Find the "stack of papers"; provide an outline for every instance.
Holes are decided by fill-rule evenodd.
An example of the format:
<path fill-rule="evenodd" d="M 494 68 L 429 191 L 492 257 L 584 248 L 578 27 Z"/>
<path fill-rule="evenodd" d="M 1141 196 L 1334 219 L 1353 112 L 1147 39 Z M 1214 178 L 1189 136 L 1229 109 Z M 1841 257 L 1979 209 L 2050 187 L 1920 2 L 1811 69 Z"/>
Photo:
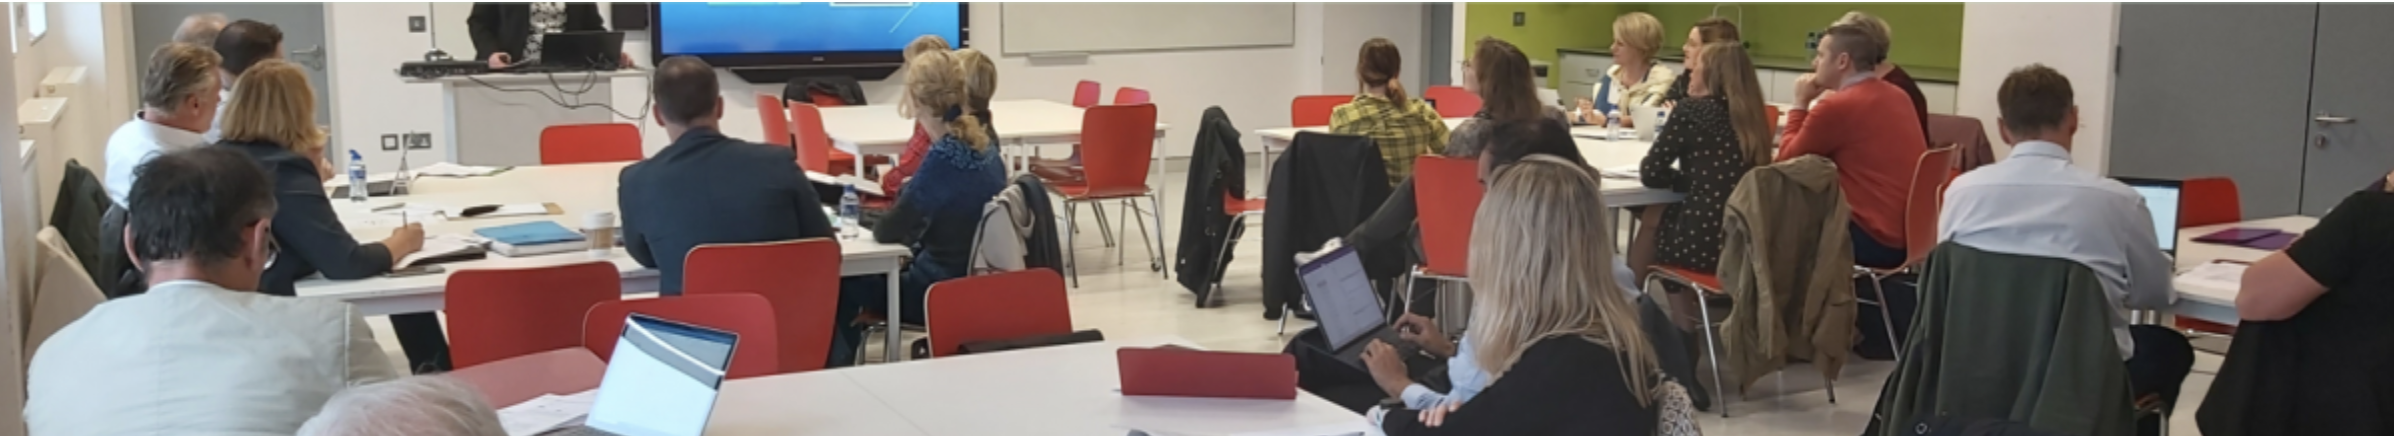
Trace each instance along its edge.
<path fill-rule="evenodd" d="M 509 436 L 526 436 L 538 434 L 570 423 L 587 415 L 592 408 L 597 390 L 592 390 L 564 396 L 548 394 L 514 405 L 500 409 L 497 413 L 503 429 Z"/>
<path fill-rule="evenodd" d="M 412 171 L 418 177 L 430 176 L 435 177 L 479 177 L 492 175 L 512 169 L 512 167 L 498 166 L 468 166 L 445 162 L 440 162 Z"/>
<path fill-rule="evenodd" d="M 2173 282 L 2179 287 L 2194 290 L 2240 290 L 2242 277 L 2249 266 L 2248 264 L 2231 262 L 2213 262 L 2197 266 L 2178 275 Z"/>

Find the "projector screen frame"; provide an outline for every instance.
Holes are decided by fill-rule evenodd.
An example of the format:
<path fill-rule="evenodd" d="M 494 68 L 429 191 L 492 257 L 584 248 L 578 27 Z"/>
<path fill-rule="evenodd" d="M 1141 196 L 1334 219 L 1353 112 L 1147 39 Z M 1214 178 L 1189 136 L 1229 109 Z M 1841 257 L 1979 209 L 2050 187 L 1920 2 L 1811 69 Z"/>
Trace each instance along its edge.
<path fill-rule="evenodd" d="M 904 63 L 902 48 L 866 51 L 691 54 L 715 67 L 757 69 L 761 68 L 836 69 L 886 67 L 893 69 Z M 667 31 L 660 3 L 649 3 L 651 66 L 671 55 L 665 53 Z M 956 48 L 970 47 L 971 33 L 971 2 L 954 2 L 954 6 L 958 8 L 958 40 L 949 42 Z M 944 4 L 935 2 L 919 2 L 923 3 Z"/>

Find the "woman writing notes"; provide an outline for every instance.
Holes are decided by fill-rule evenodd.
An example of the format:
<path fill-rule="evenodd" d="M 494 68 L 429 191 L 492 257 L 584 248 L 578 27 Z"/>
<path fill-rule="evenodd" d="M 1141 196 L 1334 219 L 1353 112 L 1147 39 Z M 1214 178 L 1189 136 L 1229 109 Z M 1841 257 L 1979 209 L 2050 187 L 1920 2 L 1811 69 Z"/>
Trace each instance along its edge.
<path fill-rule="evenodd" d="M 1613 42 L 1610 48 L 1614 63 L 1591 93 L 1595 98 L 1580 100 L 1572 121 L 1584 124 L 1603 125 L 1610 121 L 1631 127 L 1630 109 L 1659 107 L 1673 82 L 1673 72 L 1657 62 L 1663 33 L 1661 24 L 1655 17 L 1643 12 L 1632 12 L 1620 16 L 1613 22 Z"/>

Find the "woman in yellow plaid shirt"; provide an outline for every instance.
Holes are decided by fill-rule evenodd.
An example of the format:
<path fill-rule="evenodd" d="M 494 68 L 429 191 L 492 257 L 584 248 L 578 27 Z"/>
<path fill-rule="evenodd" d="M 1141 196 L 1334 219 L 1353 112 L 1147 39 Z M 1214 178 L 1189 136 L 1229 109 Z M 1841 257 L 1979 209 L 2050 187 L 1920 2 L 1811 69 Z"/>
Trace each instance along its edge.
<path fill-rule="evenodd" d="M 1397 47 L 1385 38 L 1373 38 L 1362 45 L 1356 72 L 1363 89 L 1352 102 L 1337 107 L 1333 110 L 1330 126 L 1332 133 L 1371 137 L 1377 145 L 1386 166 L 1387 181 L 1392 187 L 1411 176 L 1415 158 L 1429 154 L 1440 154 L 1445 151 L 1448 128 L 1436 110 L 1422 100 L 1410 97 L 1398 82 L 1402 61 Z"/>

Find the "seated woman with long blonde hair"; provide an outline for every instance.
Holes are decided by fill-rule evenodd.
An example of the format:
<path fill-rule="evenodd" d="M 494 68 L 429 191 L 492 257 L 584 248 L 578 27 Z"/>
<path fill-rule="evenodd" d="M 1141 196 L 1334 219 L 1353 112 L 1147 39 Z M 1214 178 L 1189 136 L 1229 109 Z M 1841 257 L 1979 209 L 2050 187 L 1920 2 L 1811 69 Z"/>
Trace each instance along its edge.
<path fill-rule="evenodd" d="M 1550 155 L 1537 155 L 1495 172 L 1475 217 L 1468 264 L 1475 301 L 1467 338 L 1478 348 L 1473 359 L 1494 381 L 1469 401 L 1445 403 L 1422 411 L 1374 409 L 1369 415 L 1386 434 L 1555 435 L 1652 435 L 1657 425 L 1657 389 L 1666 389 L 1654 349 L 1641 335 L 1637 307 L 1616 288 L 1608 234 L 1604 214 L 1594 170 Z"/>

